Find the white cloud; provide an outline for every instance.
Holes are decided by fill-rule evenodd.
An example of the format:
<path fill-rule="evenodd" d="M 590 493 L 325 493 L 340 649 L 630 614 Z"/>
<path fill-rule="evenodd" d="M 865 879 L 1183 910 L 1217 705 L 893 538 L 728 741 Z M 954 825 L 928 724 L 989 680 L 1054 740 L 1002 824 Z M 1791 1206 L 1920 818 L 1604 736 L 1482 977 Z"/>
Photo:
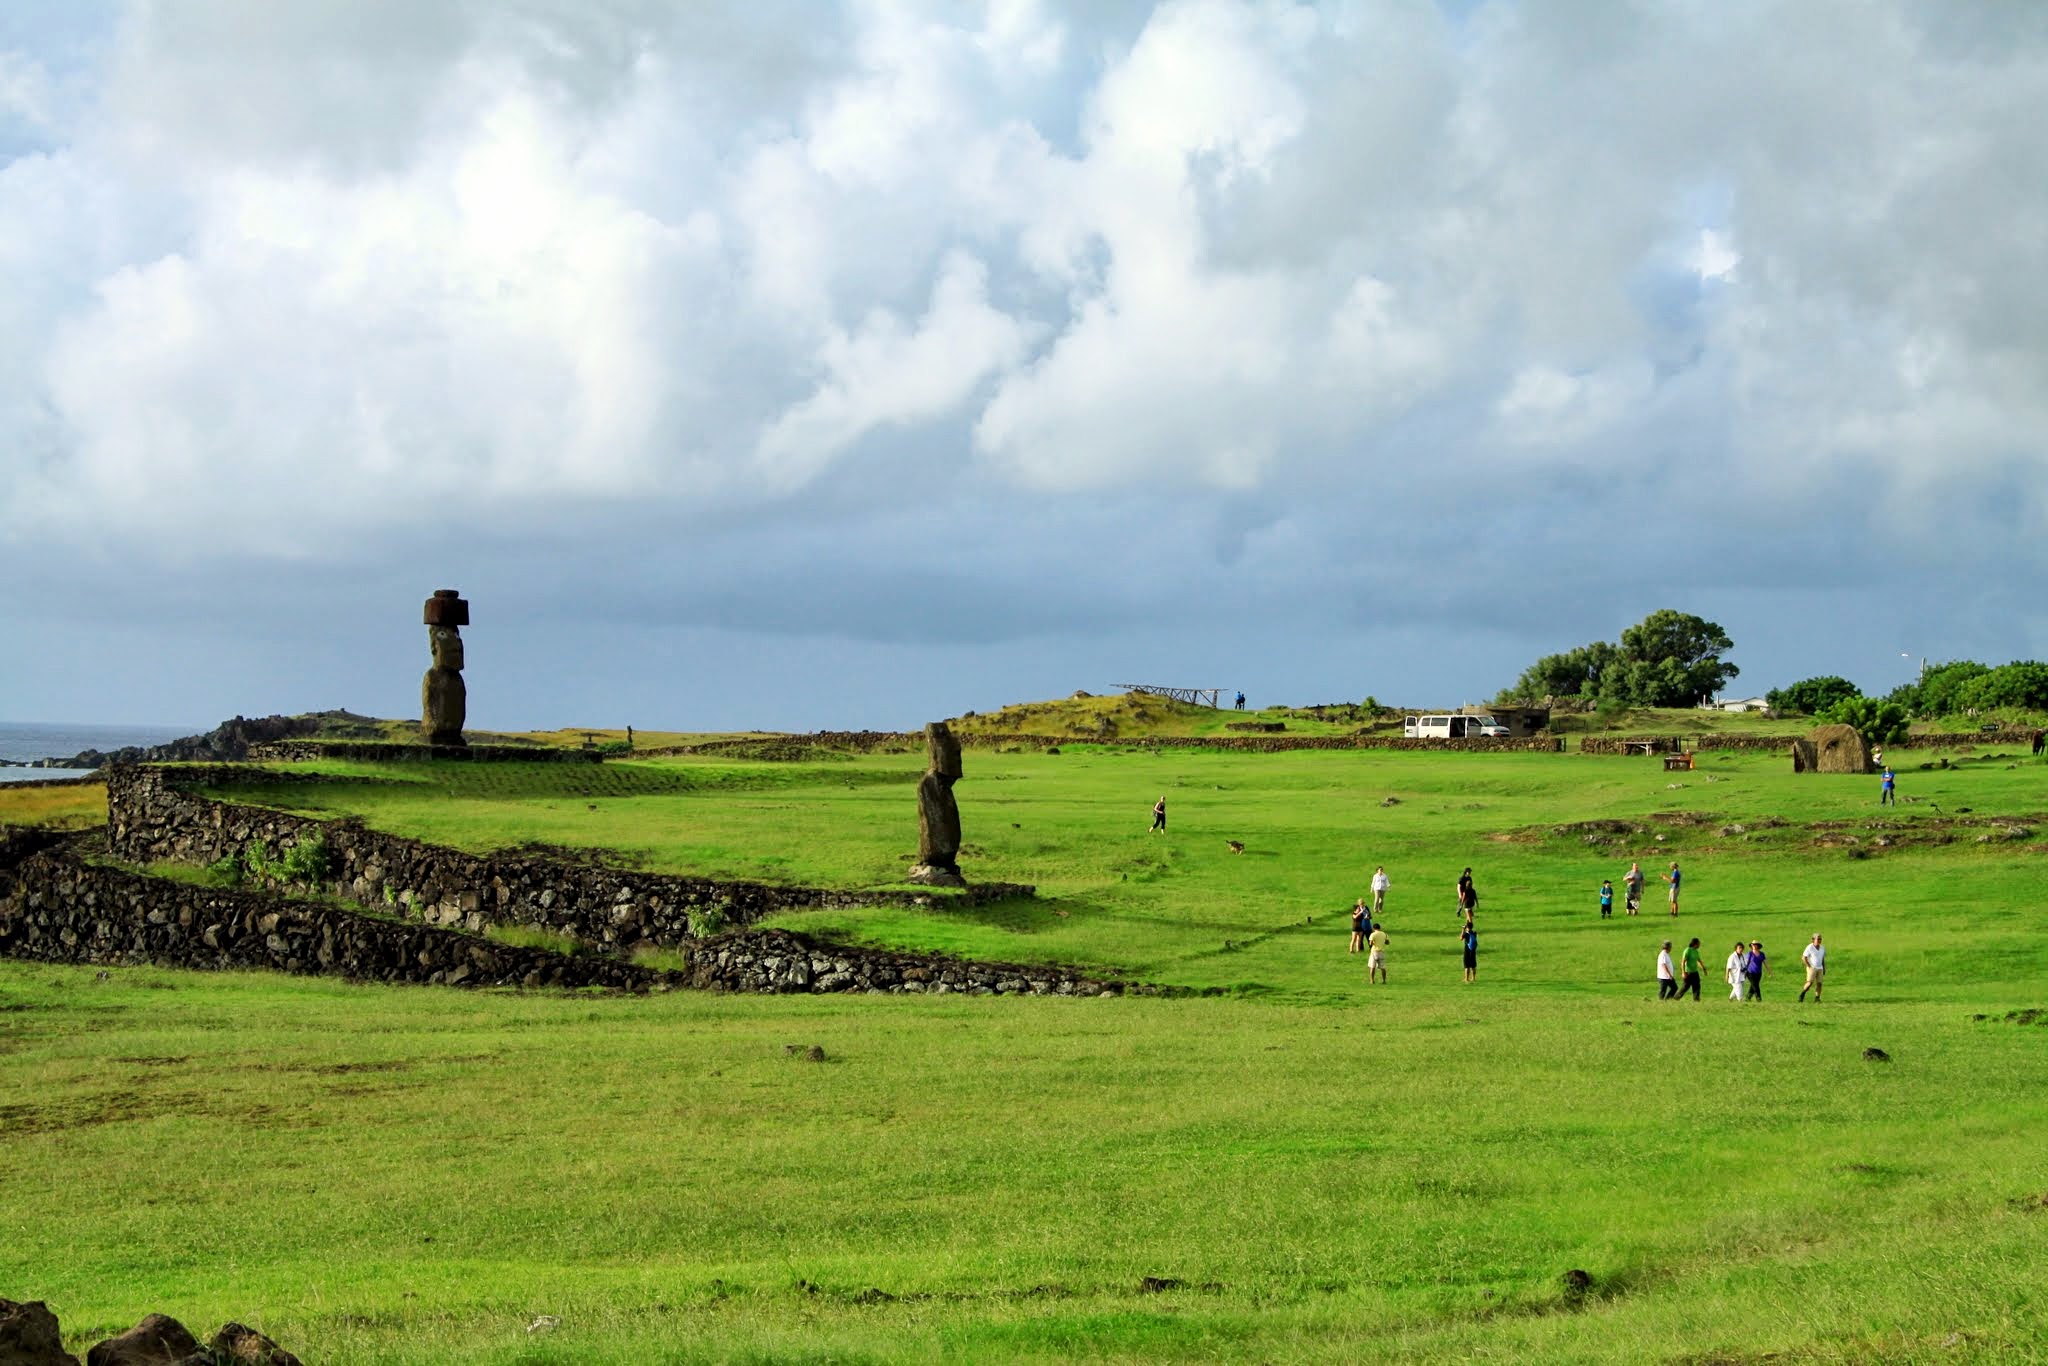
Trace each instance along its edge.
<path fill-rule="evenodd" d="M 906 426 L 955 412 L 987 375 L 1014 364 L 1026 346 L 1027 328 L 988 304 L 986 268 L 957 253 L 943 263 L 928 309 L 912 329 L 893 313 L 878 309 L 853 332 L 834 331 L 822 345 L 819 360 L 824 376 L 814 394 L 782 413 L 764 432 L 756 452 L 756 462 L 776 489 L 802 487 L 843 450 L 880 425 Z"/>
<path fill-rule="evenodd" d="M 57 98 L 36 53 L 0 53 L 0 107 L 35 123 L 42 147 L 0 167 L 0 489 L 0 521 L 42 536 L 159 538 L 165 526 L 217 517 L 219 547 L 270 553 L 431 516 L 451 500 L 506 515 L 655 499 L 684 512 L 787 501 L 895 448 L 954 452 L 978 491 L 1282 490 L 1334 467 L 1362 473 L 1413 458 L 1409 424 L 1427 424 L 1439 458 L 1538 476 L 1644 463 L 1616 434 L 1696 440 L 1702 410 L 1720 418 L 1685 468 L 1733 486 L 1819 497 L 1845 477 L 1918 491 L 1952 470 L 2039 473 L 2048 364 L 2048 273 L 2039 268 L 2048 186 L 2032 174 L 2031 114 L 2048 96 L 2048 35 L 1985 10 L 1851 0 L 1634 10 L 1625 24 L 1571 7 L 1484 4 L 1458 18 L 1426 0 L 1184 0 L 1128 9 L 1004 0 L 971 11 L 915 0 L 812 6 L 599 4 L 248 6 L 136 2 L 109 40 L 96 99 Z M 252 514 L 297 499 L 308 509 L 290 533 Z"/>

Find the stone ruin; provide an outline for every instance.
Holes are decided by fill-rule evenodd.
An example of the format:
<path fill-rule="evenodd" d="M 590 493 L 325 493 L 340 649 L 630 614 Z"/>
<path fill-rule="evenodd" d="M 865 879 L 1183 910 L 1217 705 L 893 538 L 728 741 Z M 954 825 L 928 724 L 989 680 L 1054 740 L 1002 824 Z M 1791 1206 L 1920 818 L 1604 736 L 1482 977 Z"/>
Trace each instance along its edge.
<path fill-rule="evenodd" d="M 469 624 L 468 604 L 454 589 L 439 589 L 424 603 L 424 623 L 428 628 L 432 665 L 423 677 L 421 734 L 426 745 L 466 747 L 463 729 L 466 718 L 466 688 L 461 671 L 464 665 L 463 644 L 458 629 Z"/>
<path fill-rule="evenodd" d="M 1818 727 L 1806 737 L 1793 742 L 1794 772 L 1868 775 L 1874 771 L 1870 747 L 1858 731 L 1849 725 L 1835 724 Z"/>
<path fill-rule="evenodd" d="M 924 730 L 929 766 L 918 787 L 919 843 L 917 862 L 906 875 L 909 881 L 936 886 L 966 886 L 957 863 L 961 839 L 960 818 L 952 788 L 962 775 L 961 744 L 943 721 L 928 724 Z"/>

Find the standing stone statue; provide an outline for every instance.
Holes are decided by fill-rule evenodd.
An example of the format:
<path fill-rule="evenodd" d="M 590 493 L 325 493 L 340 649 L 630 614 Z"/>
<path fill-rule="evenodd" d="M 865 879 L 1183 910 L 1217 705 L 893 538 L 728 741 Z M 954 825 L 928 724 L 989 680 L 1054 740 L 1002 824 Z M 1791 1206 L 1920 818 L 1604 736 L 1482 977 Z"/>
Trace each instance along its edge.
<path fill-rule="evenodd" d="M 428 628 L 433 664 L 422 678 L 422 737 L 428 745 L 465 746 L 463 728 L 466 717 L 466 688 L 461 672 L 464 664 L 463 645 L 458 629 L 469 624 L 468 604 L 454 589 L 439 589 L 424 604 L 424 621 Z"/>
<path fill-rule="evenodd" d="M 918 862 L 908 873 L 909 881 L 942 886 L 965 886 L 957 861 L 961 840 L 960 819 L 952 788 L 962 775 L 961 747 L 944 722 L 933 722 L 924 727 L 929 764 L 918 788 L 919 838 Z"/>

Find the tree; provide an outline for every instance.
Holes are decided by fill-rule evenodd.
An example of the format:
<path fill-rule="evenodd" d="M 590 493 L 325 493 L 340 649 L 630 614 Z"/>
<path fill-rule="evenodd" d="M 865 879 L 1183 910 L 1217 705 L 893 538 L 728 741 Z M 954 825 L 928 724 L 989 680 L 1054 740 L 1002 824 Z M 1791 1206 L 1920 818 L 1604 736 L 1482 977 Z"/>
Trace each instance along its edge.
<path fill-rule="evenodd" d="M 1595 697 L 1605 706 L 1684 706 L 1717 692 L 1740 671 L 1719 657 L 1734 644 L 1719 625 L 1693 615 L 1663 608 L 1622 633 L 1619 645 L 1599 641 L 1559 655 L 1545 656 L 1526 669 L 1513 687 L 1502 692 L 1499 701 L 1548 697 Z"/>
<path fill-rule="evenodd" d="M 1503 691 L 1496 700 L 1504 705 L 1516 701 L 1536 702 L 1548 697 L 1596 696 L 1601 675 L 1612 663 L 1618 652 L 1611 643 L 1596 641 L 1560 654 L 1544 656 L 1526 670 L 1512 687 Z"/>
<path fill-rule="evenodd" d="M 1965 710 L 1960 695 L 1962 688 L 1973 680 L 1991 672 L 1987 665 L 1974 661 L 1963 660 L 1945 663 L 1926 669 L 1918 685 L 1920 715 L 1934 717 L 1950 715 Z"/>
<path fill-rule="evenodd" d="M 1817 718 L 1825 722 L 1852 726 L 1870 745 L 1879 746 L 1899 740 L 1906 734 L 1909 717 L 1904 707 L 1894 702 L 1860 696 L 1838 700 Z"/>
<path fill-rule="evenodd" d="M 2016 661 L 1989 670 L 1963 683 L 1956 693 L 1956 700 L 1961 710 L 1986 710 L 1996 708 L 2010 708 L 2036 710 L 2048 709 L 2048 665 L 2033 661 Z"/>
<path fill-rule="evenodd" d="M 1773 689 L 1766 694 L 1766 702 L 1773 710 L 1817 716 L 1837 702 L 1862 695 L 1859 687 L 1844 678 L 1830 675 L 1802 679 L 1782 689 Z"/>

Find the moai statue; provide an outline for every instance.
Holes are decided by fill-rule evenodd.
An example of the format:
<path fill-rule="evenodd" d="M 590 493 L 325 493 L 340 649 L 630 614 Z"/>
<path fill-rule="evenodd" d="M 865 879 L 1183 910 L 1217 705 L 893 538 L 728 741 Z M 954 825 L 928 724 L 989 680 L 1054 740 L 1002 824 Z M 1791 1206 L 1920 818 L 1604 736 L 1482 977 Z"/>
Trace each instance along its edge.
<path fill-rule="evenodd" d="M 961 745 L 944 722 L 934 722 L 925 727 L 929 765 L 918 787 L 919 836 L 918 863 L 909 871 L 908 880 L 932 885 L 965 886 L 957 861 L 961 840 L 960 819 L 952 788 L 962 775 Z"/>
<path fill-rule="evenodd" d="M 468 604 L 454 589 L 439 589 L 424 604 L 424 621 L 428 629 L 433 664 L 423 677 L 421 733 L 427 745 L 464 746 L 463 728 L 466 717 L 466 688 L 461 672 L 464 664 L 463 645 L 458 629 L 469 624 Z"/>

